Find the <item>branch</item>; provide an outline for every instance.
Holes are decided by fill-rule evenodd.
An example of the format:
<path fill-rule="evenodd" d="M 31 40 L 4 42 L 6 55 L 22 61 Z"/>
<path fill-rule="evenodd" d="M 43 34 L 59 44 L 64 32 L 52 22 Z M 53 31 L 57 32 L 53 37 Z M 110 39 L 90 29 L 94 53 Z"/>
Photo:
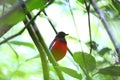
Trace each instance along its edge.
<path fill-rule="evenodd" d="M 90 54 L 92 53 L 92 49 L 93 49 L 92 44 L 92 42 L 93 44 L 92 39 L 91 27 L 90 22 L 90 8 L 91 0 L 87 6 L 87 2 L 88 1 L 84 0 L 85 5 L 88 15 L 88 22 L 89 32 L 90 44 Z"/>
<path fill-rule="evenodd" d="M 96 0 L 91 0 L 92 4 L 93 7 L 98 14 L 107 32 L 115 48 L 117 53 L 118 53 L 118 58 L 120 63 L 120 47 L 112 32 L 110 25 L 107 23 L 107 20 L 103 12 L 102 11 L 97 5 L 95 1 Z"/>

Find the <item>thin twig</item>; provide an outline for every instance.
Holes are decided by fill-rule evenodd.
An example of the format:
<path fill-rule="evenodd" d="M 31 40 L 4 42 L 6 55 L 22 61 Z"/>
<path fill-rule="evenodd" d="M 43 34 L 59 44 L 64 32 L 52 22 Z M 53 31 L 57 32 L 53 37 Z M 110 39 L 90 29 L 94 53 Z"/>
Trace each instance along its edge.
<path fill-rule="evenodd" d="M 68 2 L 68 6 L 70 10 L 70 13 L 72 17 L 73 23 L 74 24 L 77 35 L 78 39 L 80 39 L 77 27 L 75 20 L 74 14 L 72 10 L 71 5 L 69 0 L 67 0 Z M 79 41 L 80 45 L 82 51 L 83 53 L 83 50 L 80 40 Z M 72 54 L 72 56 L 73 56 L 72 52 L 70 50 L 70 49 L 67 50 L 71 53 L 70 54 Z"/>
<path fill-rule="evenodd" d="M 45 16 L 46 16 L 48 21 L 52 27 L 56 34 L 57 34 L 57 29 L 56 31 L 55 27 L 49 18 L 45 10 L 43 12 Z"/>
<path fill-rule="evenodd" d="M 25 27 L 17 33 L 7 38 L 0 42 L 0 45 L 10 40 L 19 35 L 23 33 L 26 27 Z"/>
<path fill-rule="evenodd" d="M 91 31 L 90 18 L 90 8 L 91 0 L 87 6 L 87 2 L 88 1 L 84 0 L 85 5 L 88 15 L 88 23 L 89 31 L 90 43 L 90 55 L 92 52 L 92 35 Z"/>
<path fill-rule="evenodd" d="M 73 23 L 74 24 L 77 34 L 78 38 L 80 39 L 79 36 L 78 29 L 77 31 L 77 26 L 75 20 L 74 14 L 71 7 L 70 2 L 71 1 L 67 0 L 68 2 L 68 8 L 69 6 L 71 17 L 72 15 Z M 70 49 L 68 47 L 68 51 L 71 55 L 73 58 L 73 55 Z M 83 50 L 81 44 L 81 42 L 80 45 L 80 46 L 83 52 Z M 79 39 L 79 43 L 80 41 Z"/>
<path fill-rule="evenodd" d="M 111 26 L 109 25 L 105 16 L 101 9 L 98 7 L 95 1 L 96 0 L 91 0 L 92 4 L 93 7 L 98 14 L 107 32 L 116 50 L 118 54 L 118 58 L 120 63 L 120 47 L 117 40 L 116 40 L 114 35 L 113 34 L 112 29 L 111 31 Z"/>

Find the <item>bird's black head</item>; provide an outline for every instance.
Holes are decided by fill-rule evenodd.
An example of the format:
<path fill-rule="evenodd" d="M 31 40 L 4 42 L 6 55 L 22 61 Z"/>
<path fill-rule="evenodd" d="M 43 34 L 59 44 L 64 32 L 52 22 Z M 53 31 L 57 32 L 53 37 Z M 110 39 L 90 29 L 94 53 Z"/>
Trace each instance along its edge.
<path fill-rule="evenodd" d="M 56 37 L 61 38 L 65 38 L 66 35 L 69 35 L 65 33 L 61 31 L 62 32 L 57 33 Z"/>

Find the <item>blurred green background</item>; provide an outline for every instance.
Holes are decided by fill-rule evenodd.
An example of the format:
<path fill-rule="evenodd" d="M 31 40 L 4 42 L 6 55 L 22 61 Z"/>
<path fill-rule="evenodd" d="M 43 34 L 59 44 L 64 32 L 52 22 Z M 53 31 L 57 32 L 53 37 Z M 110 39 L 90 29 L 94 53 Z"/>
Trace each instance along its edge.
<path fill-rule="evenodd" d="M 34 21 L 43 38 L 46 45 L 48 47 L 54 38 L 56 34 L 48 21 L 48 19 L 51 21 L 57 31 L 65 31 L 63 32 L 70 34 L 66 38 L 68 46 L 73 55 L 72 57 L 68 51 L 65 57 L 57 63 L 60 65 L 56 67 L 62 72 L 64 79 L 65 80 L 119 80 L 120 78 L 120 74 L 119 70 L 120 70 L 119 64 L 115 66 L 115 64 L 118 59 L 117 54 L 115 50 L 115 48 L 107 32 L 104 25 L 102 24 L 101 20 L 91 4 L 90 7 L 90 20 L 88 20 L 88 14 L 85 5 L 85 1 L 88 5 L 89 4 L 91 0 L 55 0 L 53 3 L 48 6 L 45 10 L 48 16 L 45 16 L 44 13 L 39 14 L 35 20 Z M 41 65 L 45 61 L 41 62 L 41 56 L 38 54 L 42 54 L 44 53 L 40 53 L 34 42 L 34 39 L 32 38 L 27 30 L 26 29 L 23 33 L 8 41 L 3 44 L 0 45 L 0 80 L 45 80 L 43 71 L 43 67 L 47 67 Z M 23 21 L 25 14 L 18 9 L 17 14 L 13 13 L 15 12 L 14 6 L 18 5 L 19 1 L 15 0 L 1 0 L 0 9 L 0 26 L 1 28 L 5 24 L 11 25 L 12 28 L 3 35 L 0 39 L 0 41 L 2 41 L 6 39 L 10 36 L 20 31 L 25 25 Z M 112 31 L 111 32 L 115 35 L 113 35 L 117 41 L 119 46 L 120 43 L 120 39 L 119 41 L 120 35 L 120 27 L 119 29 L 120 21 L 119 23 L 120 18 L 119 13 L 120 15 L 120 4 L 119 0 L 93 0 L 96 4 L 102 11 L 102 12 L 105 16 L 109 25 L 109 27 Z M 43 7 L 44 1 L 40 0 L 25 0 L 23 1 L 28 2 L 26 5 L 28 12 L 32 13 L 32 16 L 36 15 L 39 10 Z M 60 80 L 60 79 L 56 73 L 55 68 L 53 68 L 57 66 L 51 64 L 47 56 L 46 54 L 49 73 L 49 80 Z M 91 35 L 93 44 L 92 47 L 92 52 L 93 53 L 89 54 L 90 50 L 90 35 L 88 21 L 90 21 Z M 10 14 L 9 15 L 9 11 L 13 9 Z M 1 18 L 4 17 L 6 18 Z"/>

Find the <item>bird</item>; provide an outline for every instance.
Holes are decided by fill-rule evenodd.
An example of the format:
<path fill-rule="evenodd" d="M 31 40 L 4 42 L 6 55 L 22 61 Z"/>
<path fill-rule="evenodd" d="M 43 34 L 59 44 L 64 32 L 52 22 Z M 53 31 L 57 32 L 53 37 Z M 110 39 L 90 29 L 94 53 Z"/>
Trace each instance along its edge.
<path fill-rule="evenodd" d="M 66 56 L 67 48 L 67 42 L 65 38 L 65 36 L 69 35 L 67 34 L 62 31 L 60 32 L 58 32 L 54 39 L 51 43 L 49 47 L 50 50 L 52 54 L 56 61 L 58 61 L 62 59 L 63 57 L 64 59 L 65 54 Z"/>

